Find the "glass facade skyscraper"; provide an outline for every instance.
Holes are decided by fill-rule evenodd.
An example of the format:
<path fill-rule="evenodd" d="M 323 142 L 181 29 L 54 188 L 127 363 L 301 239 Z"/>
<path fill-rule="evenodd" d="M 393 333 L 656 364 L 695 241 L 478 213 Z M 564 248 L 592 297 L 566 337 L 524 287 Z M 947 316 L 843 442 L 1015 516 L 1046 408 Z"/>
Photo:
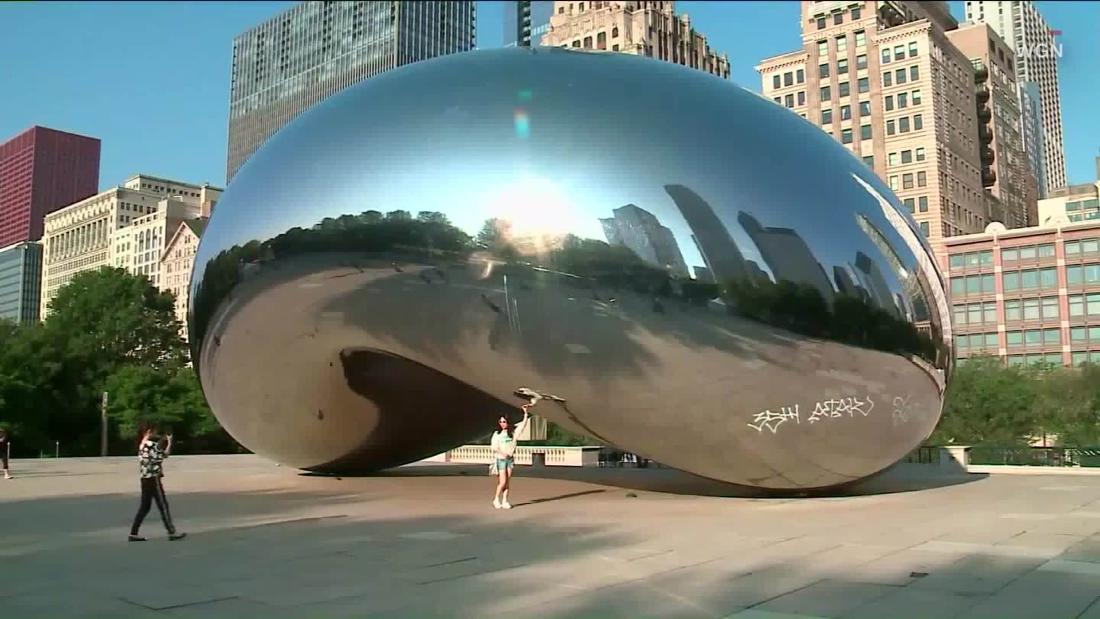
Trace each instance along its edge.
<path fill-rule="evenodd" d="M 35 242 L 22 242 L 0 249 L 0 320 L 10 320 L 20 324 L 30 324 L 38 321 L 40 296 L 42 257 L 42 246 Z"/>
<path fill-rule="evenodd" d="M 521 47 L 540 46 L 541 36 L 549 31 L 550 21 L 554 3 L 552 0 L 511 0 L 504 3 L 503 47 Z"/>
<path fill-rule="evenodd" d="M 476 43 L 476 8 L 473 0 L 445 1 L 375 1 L 345 2 L 303 2 L 236 37 L 233 44 L 227 170 L 227 182 L 265 141 L 306 109 L 333 94 L 388 69 L 447 54 L 473 50 Z"/>

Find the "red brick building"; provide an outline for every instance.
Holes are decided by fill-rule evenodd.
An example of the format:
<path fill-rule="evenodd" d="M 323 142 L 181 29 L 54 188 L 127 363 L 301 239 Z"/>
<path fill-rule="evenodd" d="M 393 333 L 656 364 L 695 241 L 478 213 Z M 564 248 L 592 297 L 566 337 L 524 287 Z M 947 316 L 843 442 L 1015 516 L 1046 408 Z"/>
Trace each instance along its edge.
<path fill-rule="evenodd" d="M 101 143 L 98 139 L 35 126 L 0 145 L 0 248 L 26 241 L 36 241 L 42 238 L 44 219 L 47 214 L 97 193 Z"/>

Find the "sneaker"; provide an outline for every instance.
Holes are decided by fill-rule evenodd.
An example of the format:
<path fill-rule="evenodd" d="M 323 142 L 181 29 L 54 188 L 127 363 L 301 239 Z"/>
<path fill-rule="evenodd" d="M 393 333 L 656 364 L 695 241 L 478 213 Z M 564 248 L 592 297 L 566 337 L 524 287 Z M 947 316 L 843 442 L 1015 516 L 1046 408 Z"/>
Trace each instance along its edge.
<path fill-rule="evenodd" d="M 185 538 L 187 534 L 184 532 L 180 532 L 176 533 L 171 533 L 168 537 L 170 541 L 176 541 Z"/>
<path fill-rule="evenodd" d="M 148 540 L 144 537 L 139 536 L 137 535 L 129 535 L 128 538 L 128 542 L 143 542 Z"/>
<path fill-rule="evenodd" d="M 11 473 L 5 472 L 5 479 L 9 480 L 14 478 L 13 477 L 13 476 L 9 474 Z"/>
<path fill-rule="evenodd" d="M 501 508 L 506 509 L 512 509 L 512 505 L 508 502 L 504 500 L 501 504 Z"/>
<path fill-rule="evenodd" d="M 494 508 L 497 509 L 501 509 L 502 505 L 499 498 L 494 498 L 493 503 L 492 503 Z"/>

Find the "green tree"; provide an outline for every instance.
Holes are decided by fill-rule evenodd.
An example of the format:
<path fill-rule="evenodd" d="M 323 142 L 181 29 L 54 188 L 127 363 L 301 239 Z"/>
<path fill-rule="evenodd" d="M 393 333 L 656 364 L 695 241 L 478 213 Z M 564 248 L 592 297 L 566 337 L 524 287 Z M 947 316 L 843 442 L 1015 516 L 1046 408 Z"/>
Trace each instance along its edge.
<path fill-rule="evenodd" d="M 1022 444 L 1040 428 L 1034 407 L 1037 398 L 1036 382 L 1028 369 L 1011 366 L 1006 367 L 998 358 L 970 358 L 965 365 L 957 368 L 947 392 L 943 416 L 930 441 L 935 444 L 992 444 L 1015 445 Z"/>

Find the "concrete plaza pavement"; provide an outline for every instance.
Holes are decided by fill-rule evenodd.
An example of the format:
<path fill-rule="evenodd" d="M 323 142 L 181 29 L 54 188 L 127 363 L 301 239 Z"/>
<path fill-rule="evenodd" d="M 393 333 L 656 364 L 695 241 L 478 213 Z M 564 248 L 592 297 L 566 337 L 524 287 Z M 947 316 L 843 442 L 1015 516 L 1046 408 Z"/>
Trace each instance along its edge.
<path fill-rule="evenodd" d="M 490 508 L 492 482 L 482 466 L 417 465 L 370 477 L 307 476 L 253 456 L 177 456 L 167 462 L 165 484 L 177 524 L 191 535 L 181 542 L 168 542 L 154 508 L 142 530 L 151 541 L 129 544 L 124 539 L 138 499 L 134 458 L 13 461 L 16 479 L 0 483 L 0 610 L 10 618 L 227 618 L 623 617 L 775 619 L 805 617 L 882 618 L 989 618 L 1100 619 L 1100 476 L 944 475 L 922 465 L 904 465 L 849 492 L 832 496 L 778 499 L 739 495 L 734 489 L 667 469 L 519 469 L 510 512 Z"/>

